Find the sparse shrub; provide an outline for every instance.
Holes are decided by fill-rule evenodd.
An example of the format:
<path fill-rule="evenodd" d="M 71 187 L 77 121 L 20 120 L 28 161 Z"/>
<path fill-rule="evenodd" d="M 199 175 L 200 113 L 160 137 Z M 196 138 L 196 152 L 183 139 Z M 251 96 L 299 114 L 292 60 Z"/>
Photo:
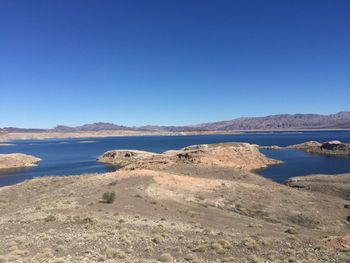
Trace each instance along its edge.
<path fill-rule="evenodd" d="M 162 262 L 171 262 L 173 261 L 173 257 L 168 253 L 163 253 L 162 255 L 161 253 L 160 260 Z"/>
<path fill-rule="evenodd" d="M 106 256 L 102 255 L 99 255 L 99 257 L 97 259 L 98 262 L 102 262 L 107 260 Z"/>
<path fill-rule="evenodd" d="M 49 248 L 45 248 L 43 252 L 42 251 L 42 256 L 45 258 L 52 258 L 53 257 L 53 253 L 51 249 Z"/>
<path fill-rule="evenodd" d="M 254 256 L 250 256 L 252 257 L 250 258 L 252 263 L 264 263 L 265 261 L 261 258 L 255 255 L 252 255 Z"/>
<path fill-rule="evenodd" d="M 197 260 L 197 256 L 193 254 L 187 254 L 184 258 L 186 261 L 191 262 L 195 262 Z"/>
<path fill-rule="evenodd" d="M 56 258 L 54 261 L 54 263 L 65 263 L 66 262 L 64 258 Z"/>
<path fill-rule="evenodd" d="M 115 258 L 124 259 L 126 258 L 126 254 L 122 251 L 117 249 L 109 248 L 107 248 L 105 253 L 107 258 L 110 259 Z"/>
<path fill-rule="evenodd" d="M 202 245 L 200 245 L 192 249 L 193 252 L 200 252 L 201 253 L 206 252 L 207 248 L 203 243 Z"/>
<path fill-rule="evenodd" d="M 224 254 L 224 252 L 225 252 L 223 247 L 220 243 L 216 242 L 215 242 L 211 244 L 211 248 L 217 253 L 220 254 Z"/>
<path fill-rule="evenodd" d="M 258 245 L 256 241 L 250 237 L 246 237 L 244 240 L 244 245 L 249 249 L 258 249 Z"/>
<path fill-rule="evenodd" d="M 113 191 L 111 192 L 105 192 L 102 196 L 103 201 L 106 203 L 113 203 L 115 199 L 115 192 Z"/>
<path fill-rule="evenodd" d="M 267 257 L 271 262 L 275 262 L 278 254 L 278 252 L 274 251 L 270 251 L 267 256 Z"/>
<path fill-rule="evenodd" d="M 286 233 L 294 235 L 298 233 L 297 230 L 291 228 L 289 229 L 288 229 L 284 232 Z"/>
<path fill-rule="evenodd" d="M 49 215 L 44 219 L 46 223 L 47 222 L 51 222 L 56 220 L 56 217 L 53 215 Z"/>
<path fill-rule="evenodd" d="M 216 242 L 215 242 L 211 244 L 211 248 L 215 250 L 219 250 L 223 248 L 221 244 Z"/>
<path fill-rule="evenodd" d="M 159 235 L 155 235 L 155 237 L 151 240 L 155 243 L 158 244 L 163 242 L 164 240 L 164 238 L 163 237 Z"/>
<path fill-rule="evenodd" d="M 229 263 L 233 262 L 236 262 L 234 257 L 232 256 L 228 257 L 224 257 L 221 261 L 222 262 L 231 262 Z"/>
<path fill-rule="evenodd" d="M 81 222 L 84 223 L 89 224 L 93 224 L 94 222 L 93 218 L 89 217 L 86 217 L 82 219 Z"/>
<path fill-rule="evenodd" d="M 229 241 L 223 239 L 219 239 L 221 240 L 218 240 L 218 243 L 222 245 L 223 248 L 228 249 L 232 248 L 232 246 L 231 246 Z"/>

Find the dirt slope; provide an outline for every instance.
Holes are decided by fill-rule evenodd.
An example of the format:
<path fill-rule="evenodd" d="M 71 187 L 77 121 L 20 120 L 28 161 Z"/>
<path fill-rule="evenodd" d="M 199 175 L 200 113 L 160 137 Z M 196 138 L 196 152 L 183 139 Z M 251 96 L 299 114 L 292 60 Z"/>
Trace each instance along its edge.
<path fill-rule="evenodd" d="M 168 153 L 170 161 L 161 163 L 167 159 L 148 159 L 152 165 L 146 165 L 146 160 L 139 160 L 116 172 L 104 174 L 95 174 L 79 176 L 38 178 L 13 186 L 0 188 L 0 262 L 348 262 L 350 249 L 348 245 L 349 223 L 347 219 L 350 210 L 343 206 L 349 203 L 343 196 L 315 190 L 309 191 L 305 188 L 295 188 L 275 183 L 241 168 L 231 166 L 215 158 L 207 151 L 194 154 L 184 160 L 173 153 Z M 115 201 L 111 203 L 103 203 L 101 198 L 103 193 L 115 191 Z M 350 176 L 344 176 L 340 179 L 350 186 Z M 231 151 L 230 145 L 219 145 L 224 150 Z M 196 151 L 202 148 L 191 147 L 186 151 Z M 238 153 L 234 158 L 240 161 Z"/>

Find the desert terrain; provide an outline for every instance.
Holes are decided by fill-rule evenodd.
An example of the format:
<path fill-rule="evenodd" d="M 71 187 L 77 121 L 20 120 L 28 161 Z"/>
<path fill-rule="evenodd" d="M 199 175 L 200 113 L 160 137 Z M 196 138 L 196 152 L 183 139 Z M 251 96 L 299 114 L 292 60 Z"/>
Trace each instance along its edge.
<path fill-rule="evenodd" d="M 339 176 L 316 176 L 291 179 L 288 185 L 277 184 L 251 172 L 256 169 L 279 163 L 264 156 L 258 150 L 258 146 L 241 143 L 224 143 L 226 144 L 192 146 L 176 151 L 169 151 L 163 154 L 145 154 L 137 158 L 129 151 L 100 160 L 116 163 L 121 167 L 118 171 L 110 173 L 60 177 L 45 177 L 33 179 L 19 184 L 0 188 L 0 262 L 257 262 L 350 262 L 350 230 L 349 225 L 350 205 L 350 173 Z M 113 192 L 113 198 L 102 199 Z"/>

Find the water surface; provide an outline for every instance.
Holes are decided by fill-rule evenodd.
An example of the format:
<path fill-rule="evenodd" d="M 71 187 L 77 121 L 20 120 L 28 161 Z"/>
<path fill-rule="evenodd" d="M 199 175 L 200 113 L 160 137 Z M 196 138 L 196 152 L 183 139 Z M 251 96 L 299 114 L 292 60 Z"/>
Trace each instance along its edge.
<path fill-rule="evenodd" d="M 42 159 L 39 166 L 17 170 L 7 171 L 0 171 L 0 186 L 14 184 L 34 177 L 50 175 L 75 175 L 87 173 L 99 173 L 112 171 L 116 168 L 96 162 L 96 157 L 102 154 L 106 151 L 116 149 L 133 149 L 150 151 L 160 153 L 172 149 L 178 149 L 189 145 L 209 143 L 232 142 L 246 142 L 261 145 L 271 145 L 286 146 L 312 140 L 323 142 L 331 140 L 339 140 L 345 142 L 350 142 L 350 131 L 318 131 L 316 132 L 296 132 L 252 133 L 225 135 L 168 136 L 111 137 L 107 138 L 31 140 L 11 141 L 16 145 L 12 146 L 0 146 L 0 153 L 12 153 L 16 152 L 28 154 L 36 156 Z M 262 175 L 278 182 L 283 182 L 290 177 L 318 173 L 334 174 L 341 173 L 350 172 L 350 158 L 342 157 L 331 157 L 307 154 L 301 151 L 289 150 L 286 149 L 277 151 L 269 150 L 260 150 L 265 154 L 272 158 L 283 160 L 283 164 L 272 166 L 258 172 Z M 88 143 L 81 143 L 85 141 L 91 141 Z"/>

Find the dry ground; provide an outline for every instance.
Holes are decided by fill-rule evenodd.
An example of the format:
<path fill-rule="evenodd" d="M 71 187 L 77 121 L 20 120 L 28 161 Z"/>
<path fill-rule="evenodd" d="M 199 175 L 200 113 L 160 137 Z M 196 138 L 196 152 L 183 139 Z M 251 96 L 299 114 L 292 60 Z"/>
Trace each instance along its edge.
<path fill-rule="evenodd" d="M 278 184 L 244 170 L 225 166 L 186 162 L 156 167 L 139 170 L 135 164 L 112 173 L 62 177 L 37 178 L 13 186 L 0 188 L 0 262 L 257 262 L 350 262 L 349 221 L 350 209 L 346 208 L 350 202 L 335 191 L 326 192 L 317 187 L 312 189 L 300 187 L 296 188 Z M 103 193 L 112 191 L 116 194 L 115 201 L 109 204 L 101 201 Z M 346 191 L 350 192 L 350 174 L 339 177 Z"/>

